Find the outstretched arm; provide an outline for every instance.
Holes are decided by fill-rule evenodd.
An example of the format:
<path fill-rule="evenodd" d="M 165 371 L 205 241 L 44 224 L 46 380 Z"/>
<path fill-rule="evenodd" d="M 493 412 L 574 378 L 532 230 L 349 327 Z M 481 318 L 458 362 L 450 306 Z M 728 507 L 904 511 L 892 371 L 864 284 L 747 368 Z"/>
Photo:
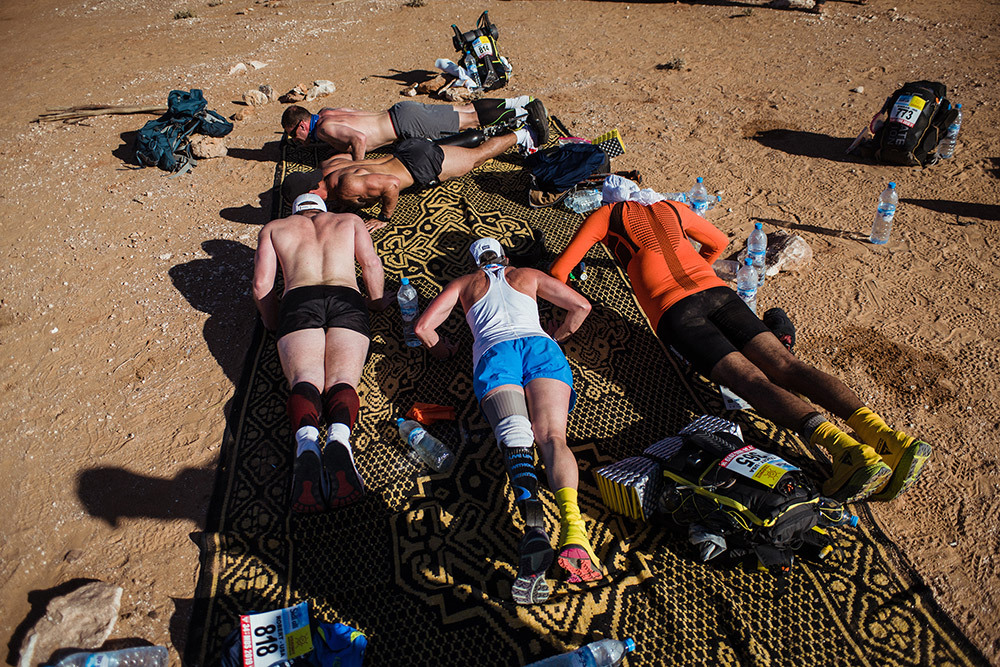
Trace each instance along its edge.
<path fill-rule="evenodd" d="M 580 327 L 591 311 L 591 306 L 588 300 L 581 294 L 564 283 L 553 277 L 539 271 L 537 279 L 537 295 L 555 305 L 566 310 L 566 315 L 563 321 L 550 335 L 558 342 L 563 342 Z"/>
<path fill-rule="evenodd" d="M 279 300 L 275 287 L 275 281 L 278 262 L 276 253 L 270 237 L 271 225 L 265 225 L 259 233 L 258 244 L 254 259 L 253 296 L 256 307 L 260 313 L 263 324 L 270 331 L 275 331 L 278 323 L 278 310 Z"/>
<path fill-rule="evenodd" d="M 702 244 L 699 253 L 710 265 L 720 258 L 729 241 L 728 236 L 702 217 L 689 210 L 686 206 L 681 205 L 676 208 L 681 214 L 681 223 L 686 233 L 692 238 Z"/>
<path fill-rule="evenodd" d="M 565 283 L 570 273 L 580 262 L 592 246 L 607 236 L 612 205 L 606 205 L 599 208 L 590 215 L 580 227 L 567 247 L 559 256 L 550 269 L 549 273 L 558 280 Z"/>
<path fill-rule="evenodd" d="M 363 160 L 366 150 L 366 135 L 345 125 L 327 122 L 319 125 L 316 130 L 317 138 L 327 143 L 339 152 L 350 152 L 355 160 Z"/>
<path fill-rule="evenodd" d="M 355 256 L 361 268 L 362 278 L 368 294 L 368 307 L 372 310 L 379 311 L 384 310 L 390 301 L 391 295 L 384 294 L 384 269 L 375 249 L 370 235 L 360 217 L 350 214 L 354 219 Z"/>
<path fill-rule="evenodd" d="M 458 302 L 464 285 L 468 280 L 464 277 L 455 280 L 448 284 L 442 291 L 428 306 L 415 325 L 414 330 L 415 334 L 430 351 L 436 359 L 445 359 L 455 352 L 456 346 L 436 332 L 436 328 L 446 320 Z"/>

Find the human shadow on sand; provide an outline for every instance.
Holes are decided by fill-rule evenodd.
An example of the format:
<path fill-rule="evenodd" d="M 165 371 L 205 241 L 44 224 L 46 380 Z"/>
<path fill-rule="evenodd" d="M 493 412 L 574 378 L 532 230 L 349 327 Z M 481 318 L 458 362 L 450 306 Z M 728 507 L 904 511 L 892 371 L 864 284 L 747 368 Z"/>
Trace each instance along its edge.
<path fill-rule="evenodd" d="M 263 225 L 271 220 L 271 211 L 273 210 L 275 193 L 272 187 L 258 194 L 258 205 L 248 204 L 237 207 L 230 207 L 220 210 L 220 216 L 225 219 L 234 222 L 251 225 Z"/>
<path fill-rule="evenodd" d="M 118 467 L 99 467 L 82 471 L 77 477 L 76 490 L 78 497 L 90 515 L 103 520 L 112 528 L 117 527 L 121 518 L 148 518 L 168 520 L 189 519 L 199 526 L 203 526 L 216 471 L 214 467 L 202 468 L 185 468 L 172 478 L 161 478 L 138 474 Z"/>
<path fill-rule="evenodd" d="M 391 69 L 392 75 L 371 75 L 375 78 L 390 80 L 399 82 L 406 87 L 432 80 L 442 72 L 421 69 L 406 71 Z"/>
<path fill-rule="evenodd" d="M 992 204 L 984 204 L 938 199 L 921 199 L 901 198 L 901 203 L 914 205 L 951 216 L 956 216 L 952 224 L 966 225 L 972 222 L 962 221 L 961 218 L 976 218 L 989 221 L 1000 221 L 1000 205 Z"/>
<path fill-rule="evenodd" d="M 790 154 L 806 157 L 825 159 L 836 162 L 849 163 L 858 163 L 859 159 L 845 153 L 853 140 L 851 137 L 833 137 L 817 133 L 786 129 L 773 129 L 758 132 L 751 138 L 764 146 Z"/>
<path fill-rule="evenodd" d="M 203 326 L 203 335 L 211 353 L 227 376 L 234 384 L 238 383 L 246 352 L 255 326 L 255 319 L 250 292 L 254 250 L 236 240 L 214 239 L 202 242 L 202 249 L 210 256 L 206 259 L 197 259 L 171 267 L 169 274 L 176 288 L 194 308 L 210 315 Z"/>

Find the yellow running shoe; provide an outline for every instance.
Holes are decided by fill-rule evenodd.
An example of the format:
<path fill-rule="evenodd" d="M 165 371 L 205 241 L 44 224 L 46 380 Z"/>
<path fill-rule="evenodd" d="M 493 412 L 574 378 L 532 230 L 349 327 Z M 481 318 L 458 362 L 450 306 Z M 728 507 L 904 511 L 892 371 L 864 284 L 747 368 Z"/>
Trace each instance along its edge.
<path fill-rule="evenodd" d="M 862 440 L 873 448 L 885 463 L 893 469 L 892 475 L 885 487 L 872 496 L 873 500 L 888 501 L 898 497 L 916 482 L 932 452 L 932 445 L 889 427 L 881 417 L 867 408 L 860 408 L 848 420 L 848 425 L 853 428 Z"/>

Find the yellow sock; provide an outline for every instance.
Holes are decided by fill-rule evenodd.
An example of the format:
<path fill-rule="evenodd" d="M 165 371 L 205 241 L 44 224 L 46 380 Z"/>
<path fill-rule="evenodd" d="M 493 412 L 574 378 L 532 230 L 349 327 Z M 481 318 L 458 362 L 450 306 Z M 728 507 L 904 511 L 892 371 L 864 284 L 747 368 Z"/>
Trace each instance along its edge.
<path fill-rule="evenodd" d="M 578 504 L 578 490 L 570 487 L 565 487 L 555 492 L 555 497 L 560 513 L 560 530 L 559 545 L 560 549 L 568 545 L 577 545 L 585 549 L 596 567 L 601 567 L 587 536 L 586 530 Z"/>
<path fill-rule="evenodd" d="M 865 443 L 874 448 L 876 452 L 884 458 L 896 458 L 908 447 L 914 442 L 914 438 L 906 435 L 889 427 L 882 418 L 867 407 L 862 407 L 852 414 L 847 423 L 860 437 Z"/>
<path fill-rule="evenodd" d="M 846 456 L 851 457 L 852 453 L 868 453 L 863 450 L 870 450 L 870 447 L 866 447 L 828 421 L 823 421 L 814 431 L 810 439 L 811 444 L 821 446 L 829 453 L 835 464 L 847 461 L 840 461 Z M 870 454 L 874 455 L 873 462 L 879 462 L 879 458 L 873 450 Z"/>

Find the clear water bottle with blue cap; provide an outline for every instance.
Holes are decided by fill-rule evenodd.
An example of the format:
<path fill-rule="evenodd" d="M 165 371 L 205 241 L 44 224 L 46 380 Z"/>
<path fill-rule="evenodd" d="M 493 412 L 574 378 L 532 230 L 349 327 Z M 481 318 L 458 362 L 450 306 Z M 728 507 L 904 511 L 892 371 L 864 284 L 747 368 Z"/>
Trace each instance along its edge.
<path fill-rule="evenodd" d="M 91 652 L 81 652 L 70 654 L 56 663 L 55 667 L 168 667 L 168 650 L 162 646 L 141 646 L 113 651 Z"/>
<path fill-rule="evenodd" d="M 748 306 L 756 315 L 756 298 L 758 283 L 758 278 L 751 259 L 748 255 L 744 260 L 744 264 L 739 270 L 737 274 L 737 294 Z"/>
<path fill-rule="evenodd" d="M 612 639 L 602 639 L 586 645 L 574 651 L 532 663 L 528 667 L 614 667 L 622 664 L 625 656 L 635 650 L 635 643 L 633 639 L 628 638 L 623 641 Z"/>
<path fill-rule="evenodd" d="M 454 464 L 454 455 L 442 442 L 426 431 L 419 422 L 398 418 L 397 425 L 400 435 L 427 465 L 437 472 L 448 472 Z"/>
<path fill-rule="evenodd" d="M 714 198 L 709 195 L 705 186 L 703 177 L 697 177 L 696 182 L 687 195 L 687 202 L 690 208 L 697 214 L 704 216 L 712 204 Z"/>
<path fill-rule="evenodd" d="M 871 243 L 880 245 L 888 242 L 891 229 L 898 202 L 898 196 L 895 182 L 890 182 L 885 190 L 881 193 L 870 236 Z"/>
<path fill-rule="evenodd" d="M 594 188 L 583 188 L 570 193 L 565 200 L 566 207 L 577 213 L 588 213 L 599 208 L 602 204 L 602 195 L 601 190 Z"/>
<path fill-rule="evenodd" d="M 957 144 L 957 137 L 959 133 L 962 121 L 962 104 L 956 104 L 957 115 L 953 122 L 948 126 L 945 137 L 941 139 L 936 149 L 937 159 L 948 159 L 952 158 Z"/>
<path fill-rule="evenodd" d="M 766 266 L 765 261 L 767 242 L 767 236 L 763 231 L 761 222 L 755 222 L 754 228 L 748 238 L 747 243 L 748 256 L 752 259 L 753 266 L 758 276 L 758 288 L 764 283 Z"/>
<path fill-rule="evenodd" d="M 415 334 L 414 328 L 419 312 L 418 295 L 414 287 L 410 284 L 409 279 L 404 277 L 401 281 L 401 286 L 397 293 L 397 300 L 399 304 L 403 324 L 404 340 L 405 344 L 410 347 L 416 347 L 422 344 Z"/>

